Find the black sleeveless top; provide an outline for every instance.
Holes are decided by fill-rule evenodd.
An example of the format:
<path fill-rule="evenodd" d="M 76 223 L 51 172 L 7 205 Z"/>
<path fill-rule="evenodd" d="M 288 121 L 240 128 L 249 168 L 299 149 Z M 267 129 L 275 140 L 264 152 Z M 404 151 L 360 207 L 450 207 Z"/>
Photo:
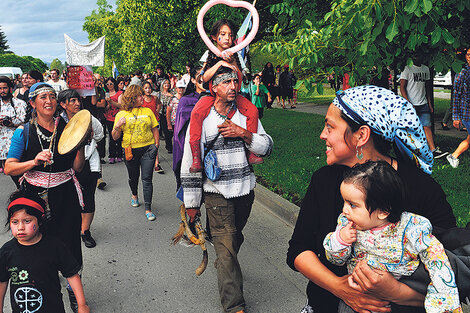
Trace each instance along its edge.
<path fill-rule="evenodd" d="M 60 155 L 58 152 L 57 146 L 61 135 L 66 125 L 65 121 L 59 117 L 59 123 L 57 128 L 57 132 L 53 141 L 53 164 L 45 166 L 41 165 L 35 167 L 31 170 L 46 172 L 52 172 L 52 173 L 65 171 L 71 169 L 76 155 L 76 150 L 64 155 Z M 22 160 L 31 160 L 35 158 L 38 153 L 42 151 L 42 148 L 48 149 L 50 143 L 45 140 L 39 138 L 35 125 L 31 125 L 29 129 L 29 134 L 28 145 L 23 154 Z M 46 136 L 52 136 L 51 132 L 38 125 L 41 132 Z"/>

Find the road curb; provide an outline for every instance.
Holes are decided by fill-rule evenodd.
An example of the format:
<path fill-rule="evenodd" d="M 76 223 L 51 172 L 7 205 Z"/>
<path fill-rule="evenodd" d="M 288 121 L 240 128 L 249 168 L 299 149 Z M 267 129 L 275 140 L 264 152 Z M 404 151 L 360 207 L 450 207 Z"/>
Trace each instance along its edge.
<path fill-rule="evenodd" d="M 299 207 L 266 188 L 258 183 L 257 184 L 254 190 L 255 192 L 255 202 L 262 206 L 285 221 L 288 225 L 294 226 L 296 222 L 300 208 Z"/>

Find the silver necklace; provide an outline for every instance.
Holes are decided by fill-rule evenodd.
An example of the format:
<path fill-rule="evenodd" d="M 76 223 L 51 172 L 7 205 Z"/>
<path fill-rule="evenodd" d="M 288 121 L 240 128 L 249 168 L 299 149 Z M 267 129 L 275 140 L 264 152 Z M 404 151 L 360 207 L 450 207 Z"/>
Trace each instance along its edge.
<path fill-rule="evenodd" d="M 49 142 L 50 144 L 52 137 L 52 133 L 51 136 L 46 136 L 45 133 L 44 135 L 40 129 L 38 124 L 36 120 L 35 122 L 36 129 L 37 131 L 37 135 L 42 139 L 45 141 Z"/>
<path fill-rule="evenodd" d="M 215 108 L 215 106 L 213 106 L 215 113 L 221 118 L 225 120 L 231 118 L 228 118 L 228 116 L 232 110 L 235 106 L 235 104 L 233 101 L 232 103 L 226 114 L 227 115 L 224 115 L 218 112 Z"/>
<path fill-rule="evenodd" d="M 36 131 L 38 136 L 38 140 L 40 144 L 41 148 L 41 151 L 45 151 L 46 150 L 50 152 L 51 154 L 51 159 L 49 163 L 45 163 L 45 167 L 47 165 L 52 165 L 54 162 L 53 158 L 54 156 L 54 145 L 56 141 L 53 142 L 50 150 L 48 149 L 44 149 L 44 147 L 41 139 L 50 143 L 54 134 L 54 131 L 51 136 L 46 136 L 40 131 L 39 126 L 37 123 L 37 121 L 35 121 Z M 57 126 L 58 125 L 54 126 L 57 127 Z"/>

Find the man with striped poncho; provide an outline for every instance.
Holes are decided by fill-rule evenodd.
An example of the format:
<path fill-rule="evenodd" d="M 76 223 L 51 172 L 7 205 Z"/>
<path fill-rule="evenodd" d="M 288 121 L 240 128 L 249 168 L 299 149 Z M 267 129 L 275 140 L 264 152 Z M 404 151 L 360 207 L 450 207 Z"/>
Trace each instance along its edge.
<path fill-rule="evenodd" d="M 247 159 L 247 152 L 250 151 L 261 157 L 267 157 L 271 152 L 273 144 L 272 139 L 264 130 L 259 120 L 257 133 L 252 133 L 246 130 L 246 117 L 238 112 L 236 100 L 239 82 L 237 75 L 231 68 L 221 67 L 213 77 L 210 86 L 215 98 L 214 106 L 203 122 L 201 138 L 201 151 L 204 151 L 204 146 L 211 145 L 217 157 L 217 163 L 221 170 L 220 177 L 214 181 L 209 180 L 202 172 L 190 173 L 189 169 L 192 163 L 192 155 L 189 143 L 189 135 L 187 135 L 185 144 L 181 170 L 181 177 L 184 194 L 184 201 L 189 217 L 193 219 L 200 214 L 200 206 L 204 200 L 217 258 L 215 264 L 217 272 L 220 299 L 225 312 L 245 312 L 245 301 L 243 297 L 243 286 L 241 269 L 237 257 L 241 245 L 244 239 L 242 231 L 250 214 L 254 198 L 255 177 L 252 168 Z"/>

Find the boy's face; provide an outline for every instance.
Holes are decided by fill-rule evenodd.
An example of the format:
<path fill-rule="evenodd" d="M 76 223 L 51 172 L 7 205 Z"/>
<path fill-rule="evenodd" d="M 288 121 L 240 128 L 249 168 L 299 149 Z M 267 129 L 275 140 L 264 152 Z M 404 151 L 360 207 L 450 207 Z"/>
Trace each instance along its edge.
<path fill-rule="evenodd" d="M 25 245 L 32 245 L 38 242 L 40 238 L 39 227 L 38 221 L 36 217 L 26 213 L 26 210 L 22 209 L 14 213 L 10 220 L 10 226 L 12 233 L 13 237 L 17 239 L 20 244 Z"/>
<path fill-rule="evenodd" d="M 364 192 L 352 184 L 343 182 L 340 187 L 341 194 L 344 201 L 343 212 L 348 219 L 348 220 L 353 222 L 353 227 L 359 230 L 367 230 L 379 227 L 387 224 L 389 222 L 385 219 L 383 219 L 383 212 L 379 210 L 369 213 L 365 202 L 366 198 Z"/>

